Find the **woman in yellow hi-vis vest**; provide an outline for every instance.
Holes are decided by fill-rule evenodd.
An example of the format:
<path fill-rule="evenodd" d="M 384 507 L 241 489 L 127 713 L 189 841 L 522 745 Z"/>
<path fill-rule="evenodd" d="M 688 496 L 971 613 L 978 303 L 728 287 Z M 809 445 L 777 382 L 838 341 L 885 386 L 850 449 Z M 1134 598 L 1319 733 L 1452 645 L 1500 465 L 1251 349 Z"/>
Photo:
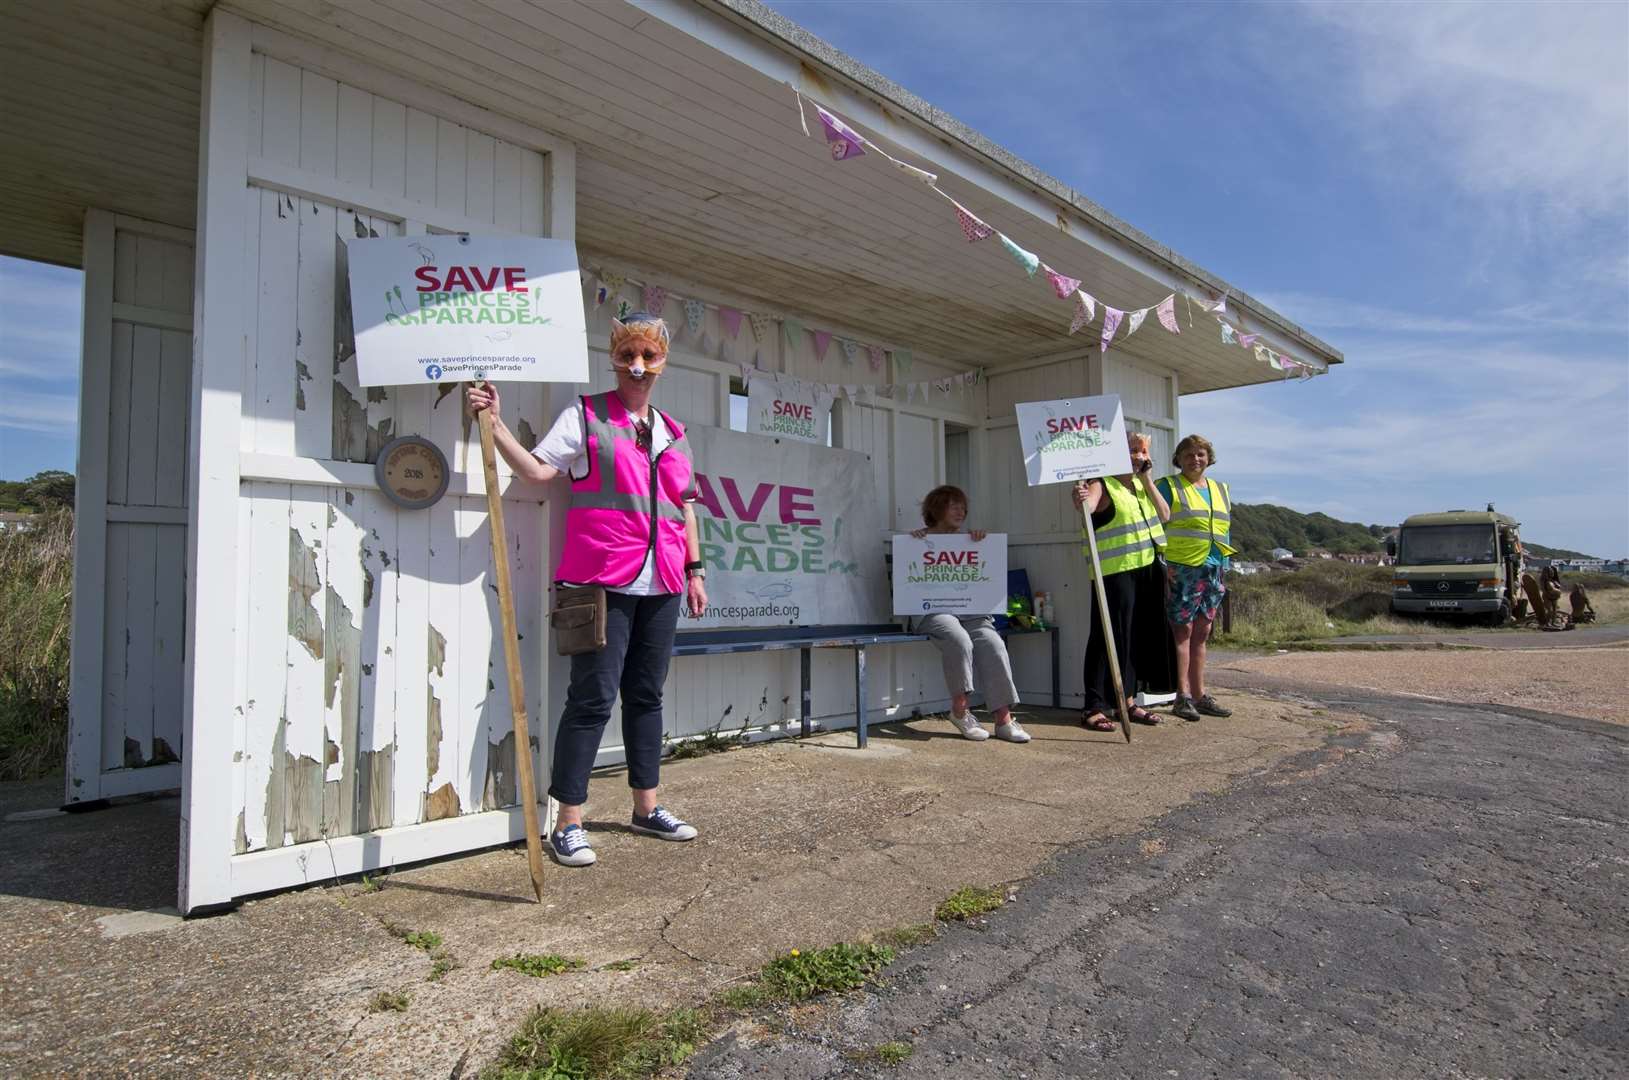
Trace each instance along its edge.
<path fill-rule="evenodd" d="M 1109 623 L 1131 720 L 1145 724 L 1158 724 L 1157 716 L 1134 704 L 1139 684 L 1153 692 L 1165 693 L 1176 687 L 1172 640 L 1163 609 L 1164 584 L 1156 552 L 1166 542 L 1162 525 L 1170 510 L 1151 481 L 1152 469 L 1147 435 L 1128 433 L 1133 473 L 1074 485 L 1076 508 L 1089 504 L 1103 573 Z M 1088 599 L 1092 622 L 1084 660 L 1085 727 L 1101 731 L 1116 730 L 1112 717 L 1118 708 L 1098 607 Z"/>
<path fill-rule="evenodd" d="M 1232 711 L 1218 704 L 1204 689 L 1204 667 L 1208 637 L 1225 593 L 1224 577 L 1235 549 L 1229 544 L 1231 499 L 1228 485 L 1205 477 L 1205 471 L 1217 461 L 1213 445 L 1201 435 L 1188 435 L 1179 442 L 1171 462 L 1181 473 L 1160 479 L 1156 487 L 1170 505 L 1165 558 L 1168 564 L 1167 611 L 1177 646 L 1177 699 L 1171 712 L 1187 721 L 1199 721 L 1202 715 L 1227 717 Z"/>

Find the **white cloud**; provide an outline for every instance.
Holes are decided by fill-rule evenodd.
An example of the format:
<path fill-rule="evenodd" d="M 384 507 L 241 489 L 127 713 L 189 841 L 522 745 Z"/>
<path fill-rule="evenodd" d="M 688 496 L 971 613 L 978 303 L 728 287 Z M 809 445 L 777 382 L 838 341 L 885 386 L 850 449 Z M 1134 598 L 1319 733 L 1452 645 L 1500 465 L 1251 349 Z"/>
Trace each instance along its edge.
<path fill-rule="evenodd" d="M 70 436 L 75 432 L 77 423 L 77 401 L 75 395 L 55 394 L 11 390 L 0 396 L 0 427 Z"/>

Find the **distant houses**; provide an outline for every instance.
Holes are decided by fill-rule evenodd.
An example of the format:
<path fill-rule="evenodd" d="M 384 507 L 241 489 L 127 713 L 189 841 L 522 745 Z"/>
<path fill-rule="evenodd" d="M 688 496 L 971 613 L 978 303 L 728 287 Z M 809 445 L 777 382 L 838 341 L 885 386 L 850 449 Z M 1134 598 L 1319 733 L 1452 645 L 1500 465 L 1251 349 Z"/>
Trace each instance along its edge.
<path fill-rule="evenodd" d="M 29 513 L 9 512 L 0 512 L 0 532 L 19 532 L 31 530 L 37 526 L 37 516 Z"/>

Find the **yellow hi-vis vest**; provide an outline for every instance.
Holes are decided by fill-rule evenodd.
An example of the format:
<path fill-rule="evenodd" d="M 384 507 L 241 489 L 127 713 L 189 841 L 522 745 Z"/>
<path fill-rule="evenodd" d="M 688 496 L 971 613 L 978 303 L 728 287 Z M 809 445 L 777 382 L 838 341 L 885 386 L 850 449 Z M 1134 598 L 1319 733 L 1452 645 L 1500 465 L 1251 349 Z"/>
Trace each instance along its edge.
<path fill-rule="evenodd" d="M 1139 484 L 1131 492 L 1116 478 L 1109 478 L 1104 484 L 1116 513 L 1106 526 L 1096 531 L 1099 559 L 1105 576 L 1149 566 L 1154 560 L 1157 548 L 1166 545 L 1166 535 L 1153 502 Z M 1089 558 L 1090 547 L 1083 544 L 1082 551 L 1088 555 L 1088 580 L 1092 574 Z"/>
<path fill-rule="evenodd" d="M 1179 473 L 1171 477 L 1171 512 L 1167 527 L 1168 542 L 1165 555 L 1168 562 L 1197 567 L 1207 561 L 1212 543 L 1216 543 L 1225 557 L 1234 554 L 1236 549 L 1230 546 L 1230 496 L 1227 484 L 1204 478 L 1210 498 L 1208 505 L 1197 488 Z"/>

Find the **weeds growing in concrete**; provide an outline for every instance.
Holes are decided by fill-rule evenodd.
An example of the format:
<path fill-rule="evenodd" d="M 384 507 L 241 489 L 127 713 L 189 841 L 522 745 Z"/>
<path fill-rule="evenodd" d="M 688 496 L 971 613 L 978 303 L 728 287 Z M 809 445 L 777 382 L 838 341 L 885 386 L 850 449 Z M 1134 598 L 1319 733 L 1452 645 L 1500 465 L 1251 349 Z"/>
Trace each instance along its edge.
<path fill-rule="evenodd" d="M 371 1012 L 381 1012 L 385 1011 L 404 1012 L 408 1009 L 411 999 L 410 995 L 401 991 L 393 991 L 381 990 L 372 997 L 369 1002 L 369 1008 Z"/>
<path fill-rule="evenodd" d="M 897 1066 L 910 1058 L 914 1051 L 913 1044 L 903 1041 L 893 1041 L 878 1044 L 849 1055 L 855 1060 L 862 1063 L 873 1062 L 889 1067 Z"/>
<path fill-rule="evenodd" d="M 512 1037 L 500 1060 L 483 1074 L 484 1080 L 638 1080 L 688 1060 L 708 1033 L 702 1014 L 682 1008 L 661 1013 L 647 1009 L 596 1007 L 565 1009 L 538 1007 L 527 1018 L 518 1033 Z"/>
<path fill-rule="evenodd" d="M 987 913 L 1001 906 L 1005 900 L 1005 891 L 999 888 L 983 888 L 975 886 L 965 886 L 953 893 L 935 908 L 935 917 L 942 921 L 964 921 Z"/>
<path fill-rule="evenodd" d="M 720 727 L 716 726 L 697 737 L 680 740 L 671 740 L 664 736 L 667 760 L 674 761 L 697 758 L 723 752 L 745 744 L 747 740 L 745 723 L 741 728 L 728 736 L 720 732 Z"/>
<path fill-rule="evenodd" d="M 427 977 L 427 981 L 437 982 L 450 972 L 461 966 L 456 957 L 443 948 L 432 955 L 433 962 L 431 970 Z"/>
<path fill-rule="evenodd" d="M 526 975 L 541 978 L 583 968 L 584 960 L 553 954 L 528 954 L 518 953 L 511 956 L 497 958 L 492 961 L 491 970 L 511 969 Z"/>
<path fill-rule="evenodd" d="M 882 931 L 874 935 L 874 940 L 897 949 L 918 946 L 934 940 L 938 935 L 938 928 L 935 923 L 930 922 L 905 926 Z"/>
<path fill-rule="evenodd" d="M 639 960 L 630 958 L 608 963 L 604 965 L 603 970 L 622 972 L 634 971 L 639 965 Z"/>
<path fill-rule="evenodd" d="M 378 878 L 367 875 L 363 875 L 358 886 L 358 892 L 361 894 L 370 894 L 380 891 L 383 887 L 382 882 Z"/>
<path fill-rule="evenodd" d="M 406 944 L 432 953 L 443 945 L 443 938 L 438 932 L 430 931 L 408 931 L 399 935 Z"/>

